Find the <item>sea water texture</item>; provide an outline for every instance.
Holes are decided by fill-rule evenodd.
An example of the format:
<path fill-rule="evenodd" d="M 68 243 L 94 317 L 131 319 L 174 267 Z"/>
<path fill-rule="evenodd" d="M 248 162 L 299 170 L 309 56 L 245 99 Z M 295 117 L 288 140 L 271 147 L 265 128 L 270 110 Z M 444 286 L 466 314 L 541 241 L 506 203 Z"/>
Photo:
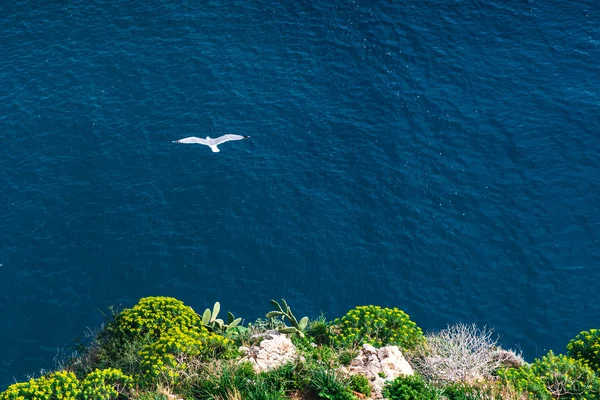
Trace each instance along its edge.
<path fill-rule="evenodd" d="M 216 302 L 249 322 L 270 310 L 269 299 L 285 298 L 297 315 L 337 317 L 359 304 L 398 306 L 425 330 L 438 330 L 458 321 L 494 327 L 504 347 L 521 349 L 529 361 L 550 349 L 559 352 L 578 331 L 600 326 L 600 68 L 600 12 L 596 1 L 304 1 L 74 1 L 5 1 L 0 7 L 0 313 L 0 383 L 4 387 L 65 357 L 74 338 L 100 326 L 108 306 L 131 307 L 141 296 L 174 296 L 200 312 Z M 186 136 L 213 137 L 228 133 L 251 135 L 249 140 L 225 143 L 218 154 L 206 147 L 171 143 Z"/>

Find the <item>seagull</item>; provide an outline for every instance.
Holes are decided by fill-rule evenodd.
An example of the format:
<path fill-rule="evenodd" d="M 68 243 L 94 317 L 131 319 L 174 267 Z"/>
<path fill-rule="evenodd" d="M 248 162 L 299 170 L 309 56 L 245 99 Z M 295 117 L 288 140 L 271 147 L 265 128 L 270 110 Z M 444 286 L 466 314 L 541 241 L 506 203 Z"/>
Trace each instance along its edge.
<path fill-rule="evenodd" d="M 187 137 L 179 140 L 173 141 L 173 143 L 196 144 L 201 144 L 209 146 L 213 152 L 219 152 L 220 150 L 217 146 L 228 141 L 235 140 L 241 140 L 250 138 L 250 136 L 231 134 L 227 134 L 216 138 L 210 138 L 208 135 L 205 139 L 196 137 Z"/>

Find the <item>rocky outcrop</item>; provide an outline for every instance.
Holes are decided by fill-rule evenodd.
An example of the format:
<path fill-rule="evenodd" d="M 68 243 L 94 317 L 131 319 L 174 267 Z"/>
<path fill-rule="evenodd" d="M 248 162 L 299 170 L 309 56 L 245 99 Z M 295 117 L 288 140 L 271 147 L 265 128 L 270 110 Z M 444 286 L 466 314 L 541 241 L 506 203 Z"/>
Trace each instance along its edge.
<path fill-rule="evenodd" d="M 402 375 L 413 375 L 414 371 L 408 363 L 397 346 L 388 346 L 377 349 L 369 344 L 365 344 L 360 350 L 359 354 L 351 363 L 349 367 L 343 367 L 341 370 L 349 374 L 359 374 L 367 377 L 370 381 L 372 388 L 371 399 L 383 399 L 382 390 L 386 381 L 391 381 Z"/>
<path fill-rule="evenodd" d="M 270 330 L 260 334 L 254 335 L 249 339 L 257 344 L 250 347 L 240 347 L 240 351 L 246 355 L 239 361 L 248 361 L 252 364 L 254 369 L 257 373 L 270 370 L 285 364 L 300 357 L 295 347 L 289 338 L 285 335 L 275 330 Z"/>

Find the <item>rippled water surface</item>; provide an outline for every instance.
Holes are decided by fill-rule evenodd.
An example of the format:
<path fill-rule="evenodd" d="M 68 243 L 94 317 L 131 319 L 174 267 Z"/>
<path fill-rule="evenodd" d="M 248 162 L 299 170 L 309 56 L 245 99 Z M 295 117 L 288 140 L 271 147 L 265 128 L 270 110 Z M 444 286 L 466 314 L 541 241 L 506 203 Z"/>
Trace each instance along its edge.
<path fill-rule="evenodd" d="M 600 326 L 600 160 L 600 12 L 595 2 L 467 1 L 280 2 L 76 1 L 14 1 L 0 4 L 0 286 L 0 388 L 42 368 L 52 368 L 76 335 L 101 324 L 107 306 L 131 307 L 142 296 L 173 295 L 200 311 L 219 300 L 224 308 L 251 321 L 270 309 L 269 299 L 285 297 L 297 314 L 335 318 L 360 303 L 400 307 L 427 331 L 460 321 L 495 327 L 504 346 L 522 349 L 528 360 L 551 349 L 559 352 L 578 331 Z M 170 143 L 184 136 L 217 136 L 228 132 L 253 136 L 250 140 L 225 143 L 218 154 L 205 147 Z"/>

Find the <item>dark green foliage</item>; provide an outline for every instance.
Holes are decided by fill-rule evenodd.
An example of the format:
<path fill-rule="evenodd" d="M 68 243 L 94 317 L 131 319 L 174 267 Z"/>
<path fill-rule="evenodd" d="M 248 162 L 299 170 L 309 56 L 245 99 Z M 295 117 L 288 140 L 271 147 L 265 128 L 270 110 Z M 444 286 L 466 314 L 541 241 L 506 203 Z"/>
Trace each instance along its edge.
<path fill-rule="evenodd" d="M 285 399 L 287 393 L 295 388 L 294 380 L 298 372 L 294 364 L 287 364 L 271 371 L 255 374 L 250 363 L 223 365 L 220 369 L 206 373 L 193 384 L 192 394 L 195 398 L 204 399 L 219 399 L 236 398 L 254 400 L 276 400 Z"/>
<path fill-rule="evenodd" d="M 204 399 L 216 399 L 221 398 L 225 399 L 229 394 L 234 392 L 234 390 L 243 391 L 253 382 L 256 376 L 250 363 L 243 363 L 241 364 L 224 364 L 215 370 L 208 371 L 200 375 L 195 381 L 191 383 L 191 391 L 194 397 Z"/>
<path fill-rule="evenodd" d="M 471 385 L 464 383 L 454 383 L 443 388 L 443 393 L 447 400 L 502 400 L 502 396 L 500 392 L 500 387 L 494 386 L 493 384 L 481 385 Z"/>
<path fill-rule="evenodd" d="M 359 352 L 355 349 L 344 349 L 342 350 L 341 350 L 338 357 L 339 357 L 339 361 L 341 365 L 349 366 L 353 359 L 357 357 Z"/>
<path fill-rule="evenodd" d="M 311 386 L 316 392 L 319 398 L 330 400 L 356 400 L 356 396 L 353 395 L 349 387 L 349 381 L 338 375 L 335 371 L 323 368 L 316 368 L 312 373 L 312 378 L 310 382 Z"/>
<path fill-rule="evenodd" d="M 273 386 L 270 382 L 262 379 L 258 379 L 254 384 L 248 385 L 244 393 L 239 392 L 244 400 L 283 400 L 287 399 L 285 391 L 281 387 L 277 387 L 278 385 Z"/>
<path fill-rule="evenodd" d="M 323 364 L 328 365 L 334 364 L 335 352 L 331 347 L 323 346 L 316 346 L 318 347 L 313 347 L 310 353 L 310 357 L 315 361 Z"/>
<path fill-rule="evenodd" d="M 143 393 L 136 397 L 136 400 L 169 400 L 167 396 L 154 393 Z"/>
<path fill-rule="evenodd" d="M 329 345 L 331 340 L 330 337 L 329 326 L 323 316 L 317 320 L 310 322 L 306 331 L 306 335 L 315 343 L 319 345 Z"/>
<path fill-rule="evenodd" d="M 349 388 L 354 391 L 366 395 L 368 398 L 371 394 L 371 387 L 369 383 L 369 379 L 362 375 L 352 375 L 350 378 Z"/>
<path fill-rule="evenodd" d="M 573 339 L 567 344 L 567 355 L 585 362 L 596 372 L 600 372 L 600 329 L 591 329 L 588 331 L 582 331 Z"/>
<path fill-rule="evenodd" d="M 434 400 L 438 398 L 437 390 L 426 383 L 420 376 L 412 375 L 413 376 L 399 377 L 393 381 L 386 384 L 383 391 L 384 396 L 390 400 Z"/>
<path fill-rule="evenodd" d="M 289 362 L 268 372 L 264 372 L 260 374 L 260 378 L 270 384 L 274 388 L 283 390 L 287 392 L 297 391 L 306 388 L 311 377 L 310 372 L 305 363 Z"/>

